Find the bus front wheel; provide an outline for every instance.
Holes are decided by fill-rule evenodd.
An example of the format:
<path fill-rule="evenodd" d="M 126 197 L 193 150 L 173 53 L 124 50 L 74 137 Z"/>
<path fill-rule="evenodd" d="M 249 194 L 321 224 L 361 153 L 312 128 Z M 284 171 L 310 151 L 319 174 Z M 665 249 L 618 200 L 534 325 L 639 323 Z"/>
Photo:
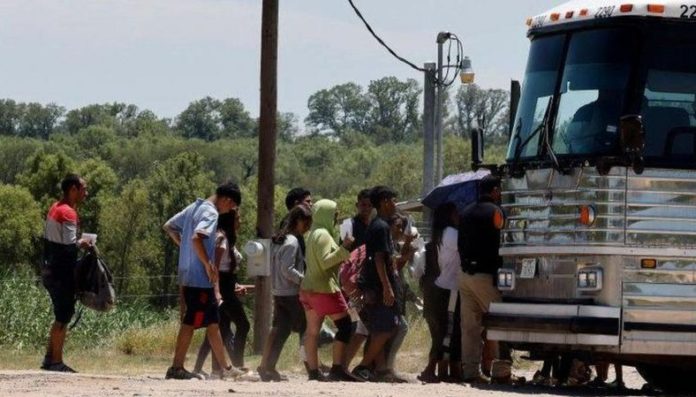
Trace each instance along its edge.
<path fill-rule="evenodd" d="M 673 392 L 696 391 L 696 371 L 692 370 L 687 370 L 676 367 L 667 366 L 655 364 L 642 364 L 637 366 L 638 373 L 645 379 L 648 384 L 666 392 Z"/>

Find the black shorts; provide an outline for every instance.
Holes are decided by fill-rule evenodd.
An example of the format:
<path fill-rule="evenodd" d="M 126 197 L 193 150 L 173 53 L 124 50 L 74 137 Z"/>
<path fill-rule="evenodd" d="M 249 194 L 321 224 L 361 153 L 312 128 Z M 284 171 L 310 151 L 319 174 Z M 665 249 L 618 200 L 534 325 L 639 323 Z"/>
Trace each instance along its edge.
<path fill-rule="evenodd" d="M 74 272 L 71 266 L 55 266 L 47 265 L 42 267 L 42 282 L 49 294 L 52 304 L 55 321 L 64 324 L 68 324 L 71 320 L 75 312 L 76 297 Z"/>
<path fill-rule="evenodd" d="M 187 287 L 182 287 L 186 309 L 183 321 L 183 324 L 191 326 L 196 329 L 219 323 L 218 303 L 215 297 L 213 288 L 205 288 Z"/>
<path fill-rule="evenodd" d="M 396 329 L 400 322 L 399 317 L 400 317 L 399 302 L 396 300 L 392 306 L 386 306 L 382 300 L 382 291 L 364 291 L 365 300 L 365 304 L 359 315 L 370 334 L 378 333 L 391 332 Z"/>
<path fill-rule="evenodd" d="M 274 296 L 274 309 L 272 325 L 277 328 L 289 328 L 291 331 L 303 334 L 306 328 L 306 319 L 303 307 L 299 300 L 299 296 L 295 295 L 296 296 Z"/>

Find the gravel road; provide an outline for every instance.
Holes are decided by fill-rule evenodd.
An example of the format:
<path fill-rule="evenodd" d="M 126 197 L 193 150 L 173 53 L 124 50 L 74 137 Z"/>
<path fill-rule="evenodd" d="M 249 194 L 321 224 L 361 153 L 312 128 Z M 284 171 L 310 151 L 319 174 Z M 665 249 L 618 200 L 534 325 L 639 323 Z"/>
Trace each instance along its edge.
<path fill-rule="evenodd" d="M 379 383 L 329 383 L 309 382 L 301 375 L 290 376 L 290 382 L 276 383 L 190 380 L 192 381 L 165 381 L 162 374 L 130 376 L 122 376 L 79 374 L 63 374 L 38 371 L 0 371 L 0 396 L 126 396 L 130 397 L 151 396 L 218 396 L 222 395 L 247 396 L 276 396 L 280 397 L 301 396 L 342 397 L 424 397 L 428 396 L 447 397 L 477 396 L 500 397 L 533 395 L 540 396 L 636 396 L 649 395 L 640 390 L 645 381 L 631 368 L 625 368 L 625 379 L 628 390 L 621 392 L 615 390 L 597 389 L 587 387 L 565 388 L 549 388 L 530 386 L 524 386 L 515 388 L 506 386 L 473 386 L 454 384 L 434 384 L 424 385 L 417 381 L 414 375 L 406 375 L 413 383 L 396 385 Z M 529 379 L 532 373 L 521 373 Z"/>

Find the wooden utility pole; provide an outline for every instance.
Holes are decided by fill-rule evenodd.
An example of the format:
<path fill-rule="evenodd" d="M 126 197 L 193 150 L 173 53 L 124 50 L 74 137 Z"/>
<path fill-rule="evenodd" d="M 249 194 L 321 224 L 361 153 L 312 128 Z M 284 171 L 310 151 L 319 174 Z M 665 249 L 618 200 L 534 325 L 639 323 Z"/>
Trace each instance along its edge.
<path fill-rule="evenodd" d="M 271 238 L 273 231 L 274 191 L 274 175 L 277 129 L 277 54 L 278 32 L 278 0 L 263 0 L 261 42 L 260 104 L 259 131 L 259 172 L 257 198 L 258 202 L 257 215 L 257 232 L 259 238 Z M 271 284 L 269 277 L 257 277 L 256 281 L 253 349 L 256 354 L 260 353 L 267 338 L 270 329 L 272 305 Z"/>

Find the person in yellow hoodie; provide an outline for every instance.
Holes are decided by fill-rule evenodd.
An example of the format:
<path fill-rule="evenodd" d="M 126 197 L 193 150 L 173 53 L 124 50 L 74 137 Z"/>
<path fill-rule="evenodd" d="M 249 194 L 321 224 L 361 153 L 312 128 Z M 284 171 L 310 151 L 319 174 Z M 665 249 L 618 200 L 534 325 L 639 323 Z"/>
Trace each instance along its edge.
<path fill-rule="evenodd" d="M 301 283 L 300 300 L 304 308 L 307 321 L 305 344 L 309 374 L 309 380 L 328 381 L 359 381 L 355 377 L 348 373 L 342 365 L 346 347 L 351 335 L 351 322 L 348 312 L 348 306 L 340 290 L 337 273 L 341 262 L 349 258 L 354 240 L 349 237 L 345 239 L 340 247 L 336 242 L 335 229 L 337 218 L 337 206 L 334 201 L 323 199 L 318 201 L 312 206 L 313 224 L 311 231 L 306 240 L 306 267 L 305 276 Z M 333 321 L 337 329 L 333 346 L 333 364 L 327 378 L 318 369 L 318 336 L 324 320 L 327 316 Z"/>

